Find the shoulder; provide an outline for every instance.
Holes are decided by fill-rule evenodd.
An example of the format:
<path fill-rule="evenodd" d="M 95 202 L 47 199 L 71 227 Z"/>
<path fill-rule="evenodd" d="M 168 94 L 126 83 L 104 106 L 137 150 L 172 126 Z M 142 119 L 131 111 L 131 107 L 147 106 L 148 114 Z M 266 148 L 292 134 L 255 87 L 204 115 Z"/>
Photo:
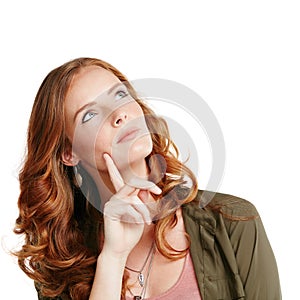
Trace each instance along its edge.
<path fill-rule="evenodd" d="M 250 201 L 240 197 L 229 194 L 208 192 L 209 191 L 199 191 L 195 201 L 203 201 L 204 199 L 211 198 L 211 199 L 208 203 L 204 203 L 205 205 L 205 209 L 208 210 L 216 211 L 221 214 L 225 217 L 234 220 L 246 220 L 256 218 L 259 216 L 258 212 L 255 206 Z"/>
<path fill-rule="evenodd" d="M 207 214 L 216 217 L 220 215 L 228 220 L 239 221 L 254 219 L 258 218 L 259 214 L 255 206 L 249 201 L 240 197 L 229 194 L 215 192 L 204 190 L 199 190 L 195 198 L 191 203 L 185 204 L 185 209 L 184 209 L 187 213 L 193 211 L 193 214 Z"/>

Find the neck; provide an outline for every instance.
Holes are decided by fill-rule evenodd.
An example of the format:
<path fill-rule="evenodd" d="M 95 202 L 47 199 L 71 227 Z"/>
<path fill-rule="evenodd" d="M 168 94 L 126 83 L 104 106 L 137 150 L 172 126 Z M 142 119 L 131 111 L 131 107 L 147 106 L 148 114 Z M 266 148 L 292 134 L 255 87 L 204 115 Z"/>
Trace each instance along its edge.
<path fill-rule="evenodd" d="M 153 224 L 149 225 L 145 225 L 144 227 L 144 231 L 139 241 L 130 253 L 127 259 L 127 261 L 126 265 L 135 269 L 139 269 L 141 266 L 145 258 L 145 253 L 148 253 L 152 245 L 154 240 L 155 230 L 155 226 L 156 225 Z"/>

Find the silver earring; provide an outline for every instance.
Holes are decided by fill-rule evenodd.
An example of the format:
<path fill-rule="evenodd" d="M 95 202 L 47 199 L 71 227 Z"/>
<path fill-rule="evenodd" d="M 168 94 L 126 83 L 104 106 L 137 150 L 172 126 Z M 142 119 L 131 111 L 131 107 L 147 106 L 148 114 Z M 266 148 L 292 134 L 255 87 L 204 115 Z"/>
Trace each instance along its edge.
<path fill-rule="evenodd" d="M 76 164 L 74 167 L 74 170 L 75 176 L 78 186 L 81 187 L 82 185 L 82 177 L 78 170 L 79 166 L 78 168 Z"/>

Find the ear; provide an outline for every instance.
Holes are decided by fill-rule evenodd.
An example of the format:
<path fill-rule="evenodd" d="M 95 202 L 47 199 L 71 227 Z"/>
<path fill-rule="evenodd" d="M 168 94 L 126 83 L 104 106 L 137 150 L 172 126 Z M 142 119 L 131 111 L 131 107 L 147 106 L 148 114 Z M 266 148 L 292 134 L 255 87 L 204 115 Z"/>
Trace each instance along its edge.
<path fill-rule="evenodd" d="M 67 150 L 63 152 L 61 158 L 63 163 L 68 166 L 74 166 L 78 164 L 80 160 L 76 154 L 71 151 L 73 150 Z"/>

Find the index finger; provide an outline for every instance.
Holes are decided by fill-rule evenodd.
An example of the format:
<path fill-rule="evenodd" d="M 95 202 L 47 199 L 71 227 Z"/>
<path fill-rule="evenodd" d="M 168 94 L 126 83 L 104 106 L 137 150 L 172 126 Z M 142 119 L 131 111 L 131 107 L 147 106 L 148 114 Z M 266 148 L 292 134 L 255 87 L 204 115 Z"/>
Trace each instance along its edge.
<path fill-rule="evenodd" d="M 114 187 L 116 191 L 118 191 L 124 186 L 124 182 L 122 177 L 119 171 L 113 161 L 109 154 L 105 153 L 103 156 L 104 160 L 105 160 L 109 175 Z"/>
<path fill-rule="evenodd" d="M 118 191 L 125 185 L 125 184 L 131 187 L 138 189 L 148 190 L 153 193 L 158 195 L 162 193 L 162 191 L 157 185 L 150 181 L 140 178 L 136 177 L 136 176 L 131 178 L 125 182 L 122 177 L 119 171 L 111 157 L 106 152 L 103 156 L 106 162 L 106 163 L 111 180 L 117 192 Z"/>

